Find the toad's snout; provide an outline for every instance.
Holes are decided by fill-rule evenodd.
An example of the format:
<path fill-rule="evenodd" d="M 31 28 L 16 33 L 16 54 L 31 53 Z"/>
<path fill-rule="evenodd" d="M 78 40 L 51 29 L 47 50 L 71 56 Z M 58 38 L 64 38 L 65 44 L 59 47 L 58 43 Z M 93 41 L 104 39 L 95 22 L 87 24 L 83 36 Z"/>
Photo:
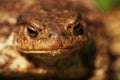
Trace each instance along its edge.
<path fill-rule="evenodd" d="M 65 39 L 67 39 L 68 35 L 67 37 L 67 32 L 63 29 L 65 28 L 62 29 L 58 27 L 59 28 L 55 29 L 57 27 L 50 28 L 52 27 L 47 27 L 44 29 L 39 29 L 41 28 L 37 29 L 33 27 L 26 27 L 23 33 L 27 33 L 24 35 L 31 39 L 36 40 L 36 39 L 39 40 L 37 39 L 42 40 L 53 40 L 58 42 L 59 41 Z"/>

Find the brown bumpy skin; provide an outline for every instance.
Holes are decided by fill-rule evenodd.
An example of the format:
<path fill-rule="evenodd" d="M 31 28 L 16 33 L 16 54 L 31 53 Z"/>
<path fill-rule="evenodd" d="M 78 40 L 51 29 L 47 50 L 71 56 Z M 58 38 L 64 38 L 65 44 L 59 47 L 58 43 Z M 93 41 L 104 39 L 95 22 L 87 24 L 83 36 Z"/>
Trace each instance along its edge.
<path fill-rule="evenodd" d="M 41 67 L 46 69 L 51 76 L 51 70 L 53 76 L 57 76 L 65 78 L 65 76 L 71 76 L 68 78 L 79 78 L 91 73 L 93 63 L 94 55 L 94 54 L 91 56 L 89 54 L 95 51 L 93 49 L 94 44 L 92 45 L 92 49 L 90 48 L 92 52 L 85 48 L 87 46 L 91 47 L 89 46 L 92 44 L 90 38 L 88 38 L 88 33 L 87 29 L 88 25 L 86 22 L 84 14 L 90 14 L 88 13 L 92 11 L 87 11 L 82 8 L 88 9 L 84 7 L 79 8 L 75 6 L 78 3 L 69 4 L 69 0 L 67 3 L 65 0 L 65 4 L 59 0 L 55 2 L 52 0 L 47 4 L 43 1 L 45 0 L 39 0 L 43 3 L 38 5 L 33 6 L 28 10 L 21 15 L 18 19 L 18 21 L 15 32 L 14 33 L 14 43 L 18 50 L 23 53 L 29 61 L 33 63 L 36 67 Z M 93 59 L 89 60 L 90 57 L 92 57 L 93 57 Z M 89 71 L 88 67 L 92 67 Z M 80 11 L 76 10 L 80 8 Z M 86 65 L 86 61 L 90 61 L 87 63 Z M 85 58 L 86 55 L 86 60 Z M 63 75 L 60 74 L 62 73 Z"/>
<path fill-rule="evenodd" d="M 16 8 L 12 10 L 10 6 L 10 12 L 9 9 L 9 5 L 5 10 L 1 7 L 3 13 L 8 13 L 3 16 L 9 15 L 0 20 L 1 23 L 6 21 L 8 24 L 4 23 L 0 25 L 2 30 L 7 29 L 6 31 L 1 31 L 0 36 L 2 35 L 3 39 L 0 44 L 0 54 L 2 58 L 0 60 L 0 72 L 4 75 L 8 74 L 6 75 L 17 77 L 17 72 L 19 76 L 23 75 L 21 79 L 28 74 L 28 80 L 35 79 L 51 79 L 55 78 L 67 80 L 70 79 L 74 79 L 72 80 L 79 79 L 84 80 L 89 78 L 93 73 L 94 76 L 90 79 L 92 80 L 96 80 L 97 77 L 99 77 L 99 73 L 105 76 L 105 77 L 101 77 L 101 75 L 99 80 L 104 80 L 102 79 L 106 78 L 107 65 L 106 64 L 106 69 L 104 69 L 104 64 L 101 63 L 105 62 L 106 55 L 105 57 L 103 51 L 103 50 L 99 49 L 99 46 L 104 48 L 104 42 L 103 45 L 99 44 L 96 49 L 95 44 L 99 40 L 101 41 L 101 34 L 97 33 L 98 27 L 101 29 L 102 24 L 99 24 L 99 20 L 100 19 L 96 18 L 97 13 L 95 8 L 94 7 L 90 5 L 89 0 L 33 0 L 28 0 L 29 3 L 24 3 L 25 0 L 23 0 L 23 4 L 24 5 L 26 5 L 26 7 L 22 6 L 23 5 L 16 1 L 15 2 L 16 5 L 12 5 L 18 7 L 16 10 Z M 7 32 L 9 30 L 14 32 L 9 36 L 8 34 L 12 33 L 11 32 L 6 35 L 2 34 Z M 14 25 L 15 30 L 13 30 L 13 27 L 8 27 Z M 15 3 L 9 3 L 10 2 L 7 3 L 11 5 Z M 100 69 L 100 72 L 102 68 L 103 73 L 99 72 Z M 16 72 L 16 75 L 10 74 L 13 73 Z M 17 19 L 17 24 L 15 25 L 16 21 L 16 17 Z M 96 33 L 93 35 L 90 31 L 94 33 Z M 13 16 L 11 21 L 11 18 L 12 14 Z M 8 39 L 4 42 L 4 39 Z M 34 3 L 30 2 L 29 1 L 34 1 L 32 2 Z M 7 38 L 5 37 L 3 36 L 7 36 Z M 101 54 L 102 52 L 102 56 L 100 56 Z M 92 70 L 95 69 L 95 71 Z M 30 73 L 31 76 L 29 76 Z M 2 15 L 1 13 L 0 16 Z M 3 27 L 5 26 L 6 28 Z M 82 78 L 84 77 L 85 79 Z M 96 38 L 96 42 L 95 41 Z"/>
<path fill-rule="evenodd" d="M 87 36 L 85 23 L 79 15 L 75 12 L 68 10 L 61 10 L 53 9 L 51 10 L 43 9 L 35 7 L 30 11 L 27 12 L 19 18 L 18 23 L 18 28 L 19 31 L 16 32 L 15 41 L 16 46 L 24 52 L 31 53 L 49 53 L 52 51 L 53 54 L 57 54 L 57 50 L 58 52 L 60 51 L 69 50 L 75 48 L 81 47 L 87 39 Z"/>

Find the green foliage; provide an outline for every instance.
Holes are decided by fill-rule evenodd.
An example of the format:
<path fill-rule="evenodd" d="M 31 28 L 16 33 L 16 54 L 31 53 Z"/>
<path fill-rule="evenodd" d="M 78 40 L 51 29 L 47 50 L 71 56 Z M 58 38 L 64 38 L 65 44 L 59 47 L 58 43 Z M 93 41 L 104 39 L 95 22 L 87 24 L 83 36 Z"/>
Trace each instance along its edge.
<path fill-rule="evenodd" d="M 108 10 L 109 10 L 115 7 L 115 6 L 118 2 L 118 0 L 95 0 L 97 4 L 101 9 L 105 11 Z"/>

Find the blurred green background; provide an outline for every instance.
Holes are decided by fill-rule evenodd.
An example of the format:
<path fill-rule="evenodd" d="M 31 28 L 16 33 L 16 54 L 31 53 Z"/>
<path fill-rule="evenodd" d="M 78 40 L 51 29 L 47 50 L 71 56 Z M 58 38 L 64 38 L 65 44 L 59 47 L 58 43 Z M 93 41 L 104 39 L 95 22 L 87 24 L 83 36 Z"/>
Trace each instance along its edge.
<path fill-rule="evenodd" d="M 120 6 L 120 0 L 95 0 L 96 3 L 99 8 L 103 11 L 105 11 L 113 9 L 119 6 Z"/>

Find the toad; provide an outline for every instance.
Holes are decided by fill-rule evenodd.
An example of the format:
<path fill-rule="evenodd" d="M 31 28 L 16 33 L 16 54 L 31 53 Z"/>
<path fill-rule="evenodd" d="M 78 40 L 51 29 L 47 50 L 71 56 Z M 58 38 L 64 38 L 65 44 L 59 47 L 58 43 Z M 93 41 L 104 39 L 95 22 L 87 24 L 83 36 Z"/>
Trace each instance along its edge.
<path fill-rule="evenodd" d="M 17 20 L 17 22 L 15 30 L 13 31 L 14 37 L 13 45 L 19 52 L 21 54 L 31 63 L 34 65 L 34 68 L 42 68 L 46 71 L 47 75 L 46 76 L 61 78 L 71 78 L 87 78 L 92 75 L 94 67 L 95 55 L 96 50 L 95 49 L 95 44 L 94 40 L 89 31 L 89 27 L 92 26 L 92 22 L 93 21 L 88 18 L 93 12 L 94 14 L 94 10 L 92 10 L 90 6 L 85 5 L 84 1 L 73 1 L 65 0 L 63 1 L 59 0 L 53 1 L 55 0 L 49 0 L 46 4 L 46 0 L 38 0 L 41 1 L 37 4 L 33 5 L 27 10 L 23 12 Z M 103 78 L 100 79 L 103 80 Z"/>
<path fill-rule="evenodd" d="M 80 77 L 85 75 L 85 74 L 90 72 L 87 68 L 92 66 L 89 64 L 93 64 L 92 60 L 88 61 L 86 64 L 87 58 L 86 61 L 82 61 L 86 58 L 82 58 L 84 57 L 89 58 L 94 56 L 94 52 L 91 57 L 89 52 L 86 53 L 85 50 L 89 50 L 85 48 L 86 45 L 89 46 L 88 43 L 91 43 L 92 40 L 89 39 L 87 29 L 86 27 L 88 26 L 84 19 L 83 20 L 82 12 L 81 14 L 77 11 L 70 8 L 71 9 L 65 8 L 67 7 L 62 8 L 56 7 L 57 8 L 50 7 L 37 6 L 33 7 L 18 18 L 17 28 L 16 28 L 14 40 L 15 43 L 14 43 L 19 51 L 23 53 L 27 58 L 29 60 L 36 66 L 39 67 L 47 67 L 48 71 L 51 70 L 55 71 L 55 73 L 60 73 L 60 72 L 65 75 L 70 75 L 72 78 L 77 76 Z M 92 46 L 91 51 L 95 52 L 93 51 L 94 48 Z M 95 44 L 91 45 L 93 46 Z M 61 72 L 64 71 L 63 73 Z"/>

